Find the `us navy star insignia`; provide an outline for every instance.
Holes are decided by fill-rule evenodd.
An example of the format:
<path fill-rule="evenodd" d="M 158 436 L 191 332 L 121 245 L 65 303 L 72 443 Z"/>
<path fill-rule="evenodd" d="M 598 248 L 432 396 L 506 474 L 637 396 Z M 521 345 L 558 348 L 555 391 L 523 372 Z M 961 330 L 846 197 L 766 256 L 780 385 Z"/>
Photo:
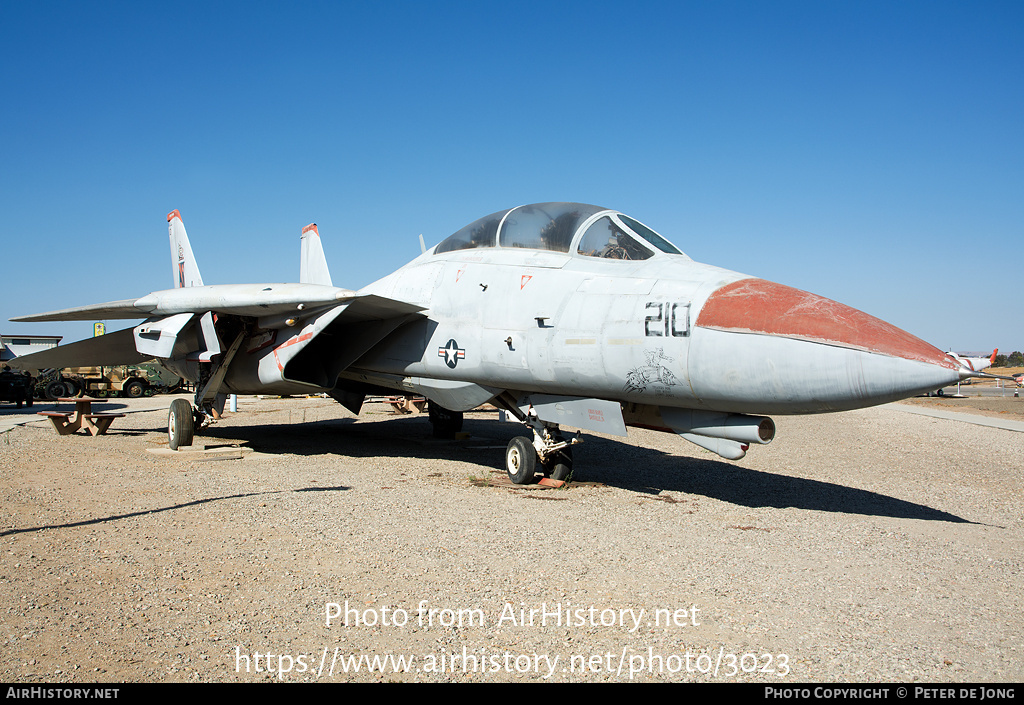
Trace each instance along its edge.
<path fill-rule="evenodd" d="M 445 358 L 445 363 L 448 367 L 453 369 L 456 367 L 458 360 L 465 358 L 465 350 L 459 347 L 455 339 L 450 339 L 446 345 L 438 349 L 438 356 Z"/>

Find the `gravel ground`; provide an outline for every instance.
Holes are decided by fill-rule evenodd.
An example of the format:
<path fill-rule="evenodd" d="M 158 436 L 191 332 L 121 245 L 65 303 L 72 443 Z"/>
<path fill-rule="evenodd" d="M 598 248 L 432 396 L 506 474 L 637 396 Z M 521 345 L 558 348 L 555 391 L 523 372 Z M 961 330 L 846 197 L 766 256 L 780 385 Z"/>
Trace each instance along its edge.
<path fill-rule="evenodd" d="M 425 415 L 394 416 L 381 404 L 367 405 L 358 420 L 330 399 L 241 399 L 239 409 L 196 442 L 253 449 L 239 460 L 203 460 L 201 455 L 162 456 L 146 451 L 166 447 L 165 411 L 137 412 L 117 421 L 106 437 L 58 437 L 44 419 L 1 435 L 0 680 L 10 682 L 163 681 L 494 681 L 1019 682 L 1024 680 L 1024 610 L 1021 572 L 1024 434 L 878 408 L 826 416 L 776 417 L 777 439 L 732 464 L 670 435 L 633 429 L 627 440 L 590 435 L 575 450 L 577 478 L 567 489 L 511 488 L 502 471 L 505 444 L 521 427 L 497 421 L 493 412 L 467 414 L 468 440 L 434 442 Z"/>
<path fill-rule="evenodd" d="M 1004 397 L 967 396 L 963 398 L 937 397 L 920 397 L 906 400 L 901 403 L 919 407 L 929 407 L 947 411 L 952 411 L 1020 421 L 1024 419 L 1024 397 L 1015 397 L 1009 395 Z"/>

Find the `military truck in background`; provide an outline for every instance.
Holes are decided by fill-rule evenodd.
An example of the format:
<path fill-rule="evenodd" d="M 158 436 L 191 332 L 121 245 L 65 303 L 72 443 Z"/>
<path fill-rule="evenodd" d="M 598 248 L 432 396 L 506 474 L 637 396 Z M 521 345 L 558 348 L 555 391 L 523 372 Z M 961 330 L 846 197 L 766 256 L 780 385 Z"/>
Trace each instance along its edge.
<path fill-rule="evenodd" d="M 0 402 L 14 402 L 17 408 L 21 408 L 25 404 L 30 407 L 33 405 L 33 392 L 34 381 L 28 372 L 15 372 L 5 364 L 0 372 Z"/>
<path fill-rule="evenodd" d="M 100 367 L 79 367 L 48 371 L 40 376 L 35 388 L 36 397 L 42 399 L 54 399 L 77 396 L 138 398 L 155 394 L 179 391 L 182 385 L 182 379 L 154 361 L 137 365 L 128 365 Z"/>

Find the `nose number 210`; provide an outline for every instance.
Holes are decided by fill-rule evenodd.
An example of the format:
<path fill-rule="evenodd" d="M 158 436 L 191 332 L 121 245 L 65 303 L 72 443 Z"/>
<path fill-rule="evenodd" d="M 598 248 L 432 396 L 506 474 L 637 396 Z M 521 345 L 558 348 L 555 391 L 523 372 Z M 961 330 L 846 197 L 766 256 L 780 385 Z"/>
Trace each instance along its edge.
<path fill-rule="evenodd" d="M 685 337 L 689 335 L 689 317 L 690 303 L 647 302 L 645 309 L 647 314 L 645 320 L 645 335 L 649 337 Z"/>

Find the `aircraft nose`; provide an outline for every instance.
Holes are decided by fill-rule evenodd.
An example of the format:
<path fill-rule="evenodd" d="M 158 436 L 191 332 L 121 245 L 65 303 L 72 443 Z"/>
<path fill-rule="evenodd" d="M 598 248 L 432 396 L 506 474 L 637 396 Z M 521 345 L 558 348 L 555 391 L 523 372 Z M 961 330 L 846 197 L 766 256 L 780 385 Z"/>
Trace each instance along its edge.
<path fill-rule="evenodd" d="M 760 279 L 742 279 L 717 289 L 706 301 L 696 319 L 690 363 L 691 382 L 702 378 L 692 366 L 707 357 L 720 368 L 715 372 L 730 378 L 740 366 L 727 362 L 713 362 L 716 355 L 746 366 L 746 383 L 760 390 L 760 399 L 776 413 L 799 413 L 857 408 L 900 399 L 956 382 L 959 378 L 958 365 L 937 348 L 895 326 L 849 306 L 801 290 Z"/>

